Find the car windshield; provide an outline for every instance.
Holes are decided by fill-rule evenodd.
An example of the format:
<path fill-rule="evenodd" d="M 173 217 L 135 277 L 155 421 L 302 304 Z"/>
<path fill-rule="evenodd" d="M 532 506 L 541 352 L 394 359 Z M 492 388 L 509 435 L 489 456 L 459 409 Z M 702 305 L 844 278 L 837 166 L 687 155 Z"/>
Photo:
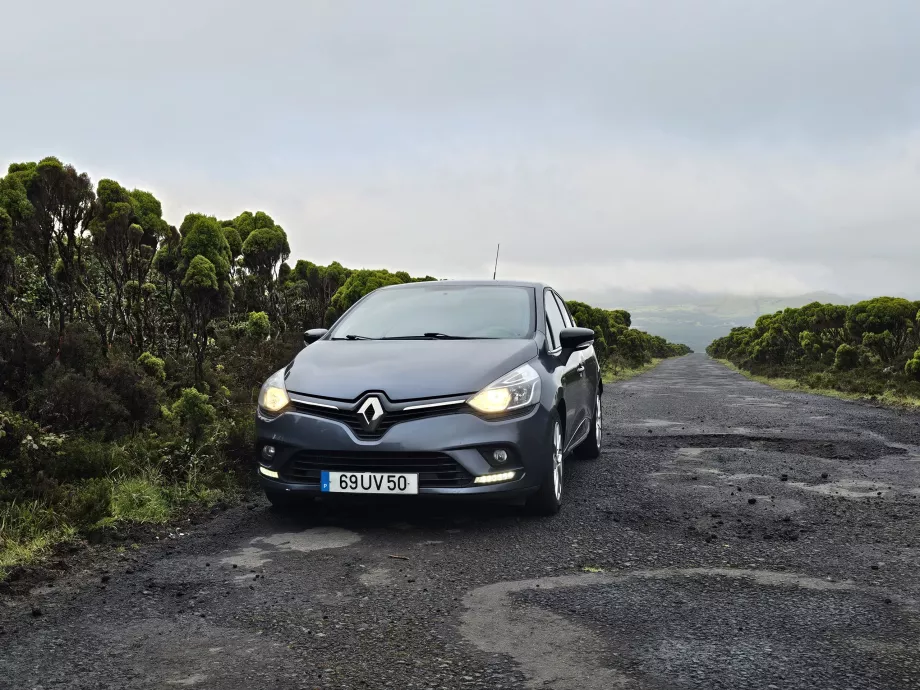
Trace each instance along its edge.
<path fill-rule="evenodd" d="M 437 338 L 506 339 L 528 338 L 533 330 L 534 317 L 533 292 L 530 288 L 515 286 L 450 286 L 433 282 L 425 285 L 379 291 L 371 294 L 359 304 L 336 325 L 330 336 L 335 339 Z"/>

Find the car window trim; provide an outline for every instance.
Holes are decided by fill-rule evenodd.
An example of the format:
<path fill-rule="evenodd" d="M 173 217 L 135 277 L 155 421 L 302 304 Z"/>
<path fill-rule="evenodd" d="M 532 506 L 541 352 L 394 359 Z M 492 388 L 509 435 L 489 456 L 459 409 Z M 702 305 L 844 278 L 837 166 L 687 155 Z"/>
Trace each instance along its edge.
<path fill-rule="evenodd" d="M 543 307 L 545 327 L 550 344 L 554 344 L 554 340 L 558 339 L 558 333 L 554 339 L 552 327 L 549 320 L 549 315 L 546 310 L 546 293 L 550 293 L 554 302 L 558 311 L 558 303 L 555 302 L 555 291 L 551 288 L 545 288 L 544 291 Z M 555 348 L 548 350 L 548 354 L 556 355 L 562 351 L 561 342 L 555 342 Z M 564 318 L 562 322 L 564 326 L 565 324 Z M 562 316 L 560 312 L 560 317 Z"/>
<path fill-rule="evenodd" d="M 553 289 L 553 293 L 557 301 L 561 314 L 563 318 L 563 322 L 566 327 L 574 327 L 574 321 L 563 298 Z"/>

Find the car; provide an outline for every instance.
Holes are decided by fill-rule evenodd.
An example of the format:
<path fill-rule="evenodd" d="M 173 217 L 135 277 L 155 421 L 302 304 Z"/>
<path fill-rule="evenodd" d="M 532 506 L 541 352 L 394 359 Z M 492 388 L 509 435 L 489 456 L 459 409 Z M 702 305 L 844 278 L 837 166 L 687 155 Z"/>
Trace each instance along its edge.
<path fill-rule="evenodd" d="M 538 282 L 490 281 L 427 281 L 378 288 L 361 298 L 328 329 L 311 329 L 304 333 L 305 346 L 288 365 L 271 376 L 260 389 L 256 419 L 258 474 L 268 500 L 278 508 L 287 508 L 305 497 L 369 494 L 510 499 L 546 516 L 558 512 L 563 499 L 564 460 L 573 454 L 595 459 L 601 453 L 603 385 L 592 330 L 577 327 L 564 301 L 552 287 Z"/>

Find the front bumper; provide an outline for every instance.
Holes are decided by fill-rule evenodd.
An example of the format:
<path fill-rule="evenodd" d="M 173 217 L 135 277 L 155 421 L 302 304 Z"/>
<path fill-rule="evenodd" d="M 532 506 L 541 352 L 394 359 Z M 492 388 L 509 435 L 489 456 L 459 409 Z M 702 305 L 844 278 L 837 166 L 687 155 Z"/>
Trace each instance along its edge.
<path fill-rule="evenodd" d="M 399 423 L 389 428 L 380 440 L 360 440 L 344 423 L 298 410 L 288 411 L 272 419 L 257 415 L 257 460 L 261 466 L 277 472 L 280 478 L 274 479 L 259 474 L 261 485 L 269 491 L 322 495 L 315 468 L 320 466 L 328 455 L 330 466 L 323 469 L 343 469 L 340 464 L 350 458 L 361 460 L 360 466 L 345 471 L 395 471 L 388 468 L 398 461 L 401 471 L 411 471 L 413 461 L 430 462 L 429 458 L 437 457 L 442 466 L 451 465 L 456 471 L 445 474 L 420 474 L 419 496 L 453 496 L 510 497 L 532 493 L 540 486 L 550 466 L 546 450 L 549 446 L 550 415 L 540 404 L 522 415 L 497 421 L 483 419 L 472 413 L 454 413 Z M 515 479 L 493 484 L 474 484 L 475 477 L 508 470 L 516 470 Z M 504 464 L 489 463 L 480 450 L 502 448 L 509 452 L 509 460 Z M 272 460 L 263 459 L 262 448 L 270 444 L 276 449 Z M 438 477 L 450 476 L 451 481 L 439 481 Z"/>

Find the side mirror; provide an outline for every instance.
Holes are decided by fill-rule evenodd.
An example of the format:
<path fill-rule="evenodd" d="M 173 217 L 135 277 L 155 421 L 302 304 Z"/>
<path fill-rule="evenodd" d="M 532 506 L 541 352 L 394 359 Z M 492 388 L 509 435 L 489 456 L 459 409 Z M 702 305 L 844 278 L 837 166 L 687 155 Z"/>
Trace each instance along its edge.
<path fill-rule="evenodd" d="M 594 341 L 595 335 L 593 329 L 574 327 L 562 329 L 559 334 L 559 340 L 563 353 L 570 352 L 588 347 Z"/>
<path fill-rule="evenodd" d="M 309 345 L 314 342 L 318 340 L 327 334 L 328 329 L 318 328 L 313 328 L 315 329 L 310 329 L 304 332 L 303 336 L 305 345 Z"/>

